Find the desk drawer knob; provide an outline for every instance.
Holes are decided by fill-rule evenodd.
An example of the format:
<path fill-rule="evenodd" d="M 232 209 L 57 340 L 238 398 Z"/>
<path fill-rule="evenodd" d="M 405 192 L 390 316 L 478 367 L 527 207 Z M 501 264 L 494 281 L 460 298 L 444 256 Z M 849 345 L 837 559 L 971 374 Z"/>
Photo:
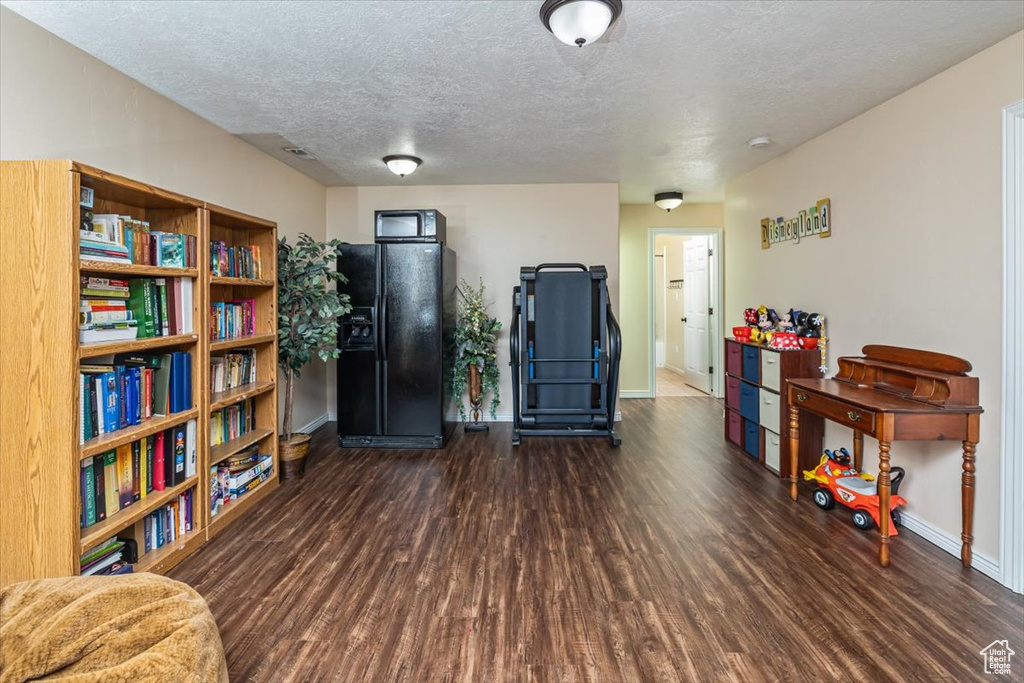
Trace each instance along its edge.
<path fill-rule="evenodd" d="M 797 393 L 796 396 L 797 400 L 802 403 L 807 401 L 808 397 L 806 394 L 801 393 Z"/>
<path fill-rule="evenodd" d="M 859 422 L 862 418 L 861 414 L 854 411 L 847 411 L 847 415 L 850 420 L 854 422 Z"/>

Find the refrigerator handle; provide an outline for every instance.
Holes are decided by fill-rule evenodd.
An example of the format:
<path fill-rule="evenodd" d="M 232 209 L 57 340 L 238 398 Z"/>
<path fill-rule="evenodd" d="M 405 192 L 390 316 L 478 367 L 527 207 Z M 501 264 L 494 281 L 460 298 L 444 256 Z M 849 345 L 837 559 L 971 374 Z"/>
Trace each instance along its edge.
<path fill-rule="evenodd" d="M 380 317 L 377 323 L 377 336 L 380 346 L 381 361 L 379 414 L 380 434 L 388 435 L 388 397 L 387 330 L 388 326 L 387 309 L 388 294 L 387 289 L 386 264 L 386 251 L 378 245 L 378 269 L 379 273 L 378 288 L 380 301 L 379 308 Z"/>

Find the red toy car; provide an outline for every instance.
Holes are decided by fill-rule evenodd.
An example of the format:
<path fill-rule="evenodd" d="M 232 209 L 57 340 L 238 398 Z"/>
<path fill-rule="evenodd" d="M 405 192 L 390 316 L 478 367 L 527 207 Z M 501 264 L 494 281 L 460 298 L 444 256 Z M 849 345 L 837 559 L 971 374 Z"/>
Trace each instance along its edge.
<path fill-rule="evenodd" d="M 879 523 L 879 498 L 874 478 L 869 474 L 861 474 L 851 464 L 851 456 L 844 447 L 834 451 L 825 450 L 818 467 L 814 470 L 804 471 L 804 479 L 818 482 L 819 486 L 813 494 L 814 504 L 825 510 L 832 509 L 837 501 L 852 510 L 852 521 L 859 529 L 868 530 Z M 896 536 L 902 523 L 899 507 L 908 502 L 897 493 L 905 474 L 904 468 L 892 467 L 891 472 L 889 511 L 891 518 L 890 535 Z"/>

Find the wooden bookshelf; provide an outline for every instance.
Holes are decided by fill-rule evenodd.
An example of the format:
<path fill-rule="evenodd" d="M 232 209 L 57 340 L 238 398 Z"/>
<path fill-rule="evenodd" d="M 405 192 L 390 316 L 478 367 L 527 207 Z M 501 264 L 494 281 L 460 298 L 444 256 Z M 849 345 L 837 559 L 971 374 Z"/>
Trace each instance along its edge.
<path fill-rule="evenodd" d="M 0 348 L 5 349 L 0 369 L 0 526 L 0 587 L 28 579 L 78 575 L 80 553 L 113 536 L 136 538 L 141 555 L 135 571 L 165 572 L 210 539 L 210 412 L 250 398 L 255 402 L 255 429 L 250 437 L 265 443 L 274 460 L 273 477 L 231 504 L 229 515 L 217 518 L 217 530 L 242 516 L 277 485 L 276 289 L 276 224 L 72 161 L 0 161 L 0 295 L 18 304 L 0 308 Z M 78 363 L 117 353 L 164 353 L 181 350 L 192 355 L 192 405 L 188 410 L 160 417 L 80 443 Z M 196 473 L 179 485 L 156 492 L 86 528 L 80 528 L 80 477 L 82 461 L 190 421 L 196 420 Z M 193 331 L 186 334 L 90 344 L 78 343 L 79 275 L 126 278 L 191 278 Z M 195 266 L 186 269 L 79 259 L 79 188 L 94 189 L 94 213 L 114 213 L 150 223 L 151 229 L 196 237 Z M 151 513 L 191 489 L 193 498 L 192 529 L 168 545 L 144 553 L 144 519 Z M 213 396 L 209 384 L 209 355 L 243 347 L 256 348 L 258 381 Z M 254 298 L 257 327 L 255 335 L 212 344 L 209 339 L 210 301 Z M 258 245 L 262 263 L 258 278 L 231 278 L 210 276 L 210 239 L 237 245 Z"/>
<path fill-rule="evenodd" d="M 212 447 L 210 447 L 210 452 L 209 465 L 215 465 L 273 434 L 273 430 L 257 428 L 240 436 Z"/>

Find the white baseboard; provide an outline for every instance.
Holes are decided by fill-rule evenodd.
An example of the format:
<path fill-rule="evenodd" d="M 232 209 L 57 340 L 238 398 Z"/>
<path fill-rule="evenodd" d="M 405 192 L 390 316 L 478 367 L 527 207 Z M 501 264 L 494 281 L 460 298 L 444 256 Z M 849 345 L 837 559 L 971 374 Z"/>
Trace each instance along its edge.
<path fill-rule="evenodd" d="M 916 534 L 959 559 L 961 552 L 961 540 L 901 510 L 904 528 Z M 1002 579 L 1002 573 L 998 562 L 984 555 L 974 552 L 972 556 L 972 567 L 980 572 L 1001 583 Z"/>
<path fill-rule="evenodd" d="M 620 390 L 619 395 L 621 399 L 646 398 L 654 398 L 650 390 Z"/>
<path fill-rule="evenodd" d="M 668 370 L 678 375 L 678 376 L 685 377 L 685 371 L 667 363 L 665 363 L 663 367 Z"/>
<path fill-rule="evenodd" d="M 325 413 L 303 426 L 293 430 L 294 432 L 301 433 L 311 433 L 328 422 L 334 419 L 330 413 Z"/>

